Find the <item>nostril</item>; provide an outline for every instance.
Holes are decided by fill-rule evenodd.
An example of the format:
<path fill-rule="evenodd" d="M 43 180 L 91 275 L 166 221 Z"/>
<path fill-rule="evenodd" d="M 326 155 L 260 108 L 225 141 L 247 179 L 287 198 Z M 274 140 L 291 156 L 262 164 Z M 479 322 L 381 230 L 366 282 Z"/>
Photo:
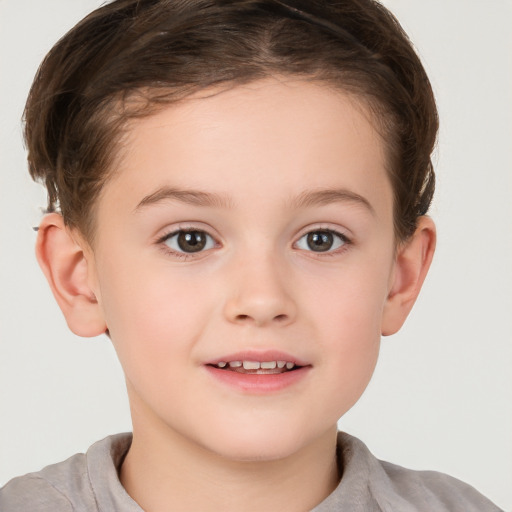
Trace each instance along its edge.
<path fill-rule="evenodd" d="M 253 318 L 249 315 L 245 314 L 240 314 L 236 316 L 236 320 L 244 322 Z M 285 321 L 288 319 L 288 315 L 284 314 L 279 314 L 274 317 L 273 320 L 279 322 Z"/>

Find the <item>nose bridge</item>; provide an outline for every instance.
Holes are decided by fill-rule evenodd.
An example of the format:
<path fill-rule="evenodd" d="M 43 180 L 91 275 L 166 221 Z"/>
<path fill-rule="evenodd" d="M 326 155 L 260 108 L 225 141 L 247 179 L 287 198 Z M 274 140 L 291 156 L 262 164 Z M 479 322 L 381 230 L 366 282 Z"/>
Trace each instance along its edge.
<path fill-rule="evenodd" d="M 285 262 L 275 251 L 261 249 L 257 251 L 238 256 L 234 264 L 237 268 L 232 274 L 232 281 L 229 295 L 226 300 L 225 307 L 225 313 L 229 321 L 240 323 L 252 323 L 259 325 L 274 323 L 284 324 L 294 320 L 296 309 L 295 302 L 290 290 L 290 282 Z"/>

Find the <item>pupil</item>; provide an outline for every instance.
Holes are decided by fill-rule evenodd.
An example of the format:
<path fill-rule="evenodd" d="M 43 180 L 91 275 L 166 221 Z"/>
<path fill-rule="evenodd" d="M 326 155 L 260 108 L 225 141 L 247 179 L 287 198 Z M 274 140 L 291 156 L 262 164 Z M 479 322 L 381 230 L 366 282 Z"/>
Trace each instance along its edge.
<path fill-rule="evenodd" d="M 333 242 L 333 237 L 332 233 L 319 231 L 308 234 L 307 238 L 307 242 L 310 249 L 317 252 L 323 252 L 328 250 L 332 248 Z"/>
<path fill-rule="evenodd" d="M 200 251 L 205 247 L 206 243 L 206 238 L 203 232 L 197 231 L 185 231 L 178 234 L 178 247 L 185 252 L 196 252 Z"/>

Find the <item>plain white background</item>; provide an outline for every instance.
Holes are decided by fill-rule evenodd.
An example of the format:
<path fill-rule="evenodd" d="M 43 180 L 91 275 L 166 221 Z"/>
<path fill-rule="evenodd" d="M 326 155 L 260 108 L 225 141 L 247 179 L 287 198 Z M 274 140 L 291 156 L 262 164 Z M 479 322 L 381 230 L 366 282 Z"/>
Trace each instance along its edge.
<path fill-rule="evenodd" d="M 512 70 L 511 0 L 444 0 L 388 0 L 384 3 L 395 13 L 414 42 L 427 68 L 437 95 L 442 125 L 435 159 L 438 176 L 437 195 L 431 213 L 438 225 L 439 243 L 433 268 L 411 317 L 398 335 L 383 340 L 381 359 L 372 383 L 359 403 L 340 422 L 340 428 L 361 437 L 378 457 L 412 468 L 442 470 L 472 484 L 506 510 L 512 510 Z M 46 197 L 41 187 L 31 183 L 26 170 L 20 119 L 30 84 L 40 61 L 56 40 L 89 11 L 101 4 L 101 0 L 0 0 L 0 461 L 0 485 L 15 476 L 66 458 L 108 434 L 131 429 L 122 373 L 107 338 L 79 339 L 69 332 L 32 255 L 35 235 L 31 228 L 38 223 Z"/>

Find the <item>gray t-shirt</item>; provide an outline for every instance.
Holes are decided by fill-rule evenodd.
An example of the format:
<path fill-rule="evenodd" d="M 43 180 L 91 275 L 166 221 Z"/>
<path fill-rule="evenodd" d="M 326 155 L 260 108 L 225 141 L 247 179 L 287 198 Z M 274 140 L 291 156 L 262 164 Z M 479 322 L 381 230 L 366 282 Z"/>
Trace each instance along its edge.
<path fill-rule="evenodd" d="M 376 459 L 361 441 L 344 433 L 338 433 L 338 444 L 339 462 L 343 472 L 341 480 L 334 492 L 315 508 L 314 512 L 503 512 L 470 486 L 444 474 L 428 471 L 413 471 Z M 120 434 L 106 438 L 91 446 L 86 454 L 77 454 L 63 462 L 49 466 L 38 472 L 15 478 L 0 489 L 0 512 L 144 512 L 125 490 L 118 479 L 118 469 L 131 443 L 131 434 Z"/>

